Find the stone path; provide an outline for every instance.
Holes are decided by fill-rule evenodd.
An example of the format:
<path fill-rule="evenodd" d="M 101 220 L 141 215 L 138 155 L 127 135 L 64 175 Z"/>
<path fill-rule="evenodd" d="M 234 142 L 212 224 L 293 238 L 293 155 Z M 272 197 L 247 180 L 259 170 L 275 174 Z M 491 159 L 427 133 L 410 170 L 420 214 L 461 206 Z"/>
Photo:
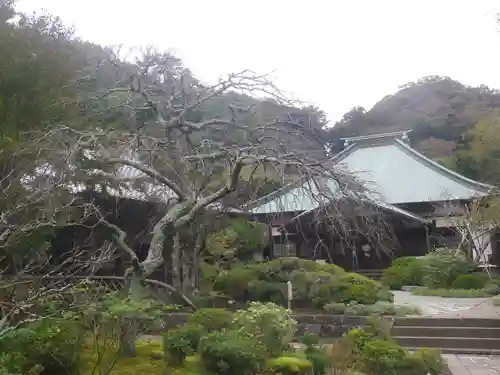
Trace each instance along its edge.
<path fill-rule="evenodd" d="M 445 317 L 480 318 L 500 318 L 500 308 L 493 306 L 490 298 L 447 298 L 427 296 L 414 296 L 410 292 L 398 291 L 394 292 L 394 303 L 400 305 L 411 305 L 420 307 L 423 315 Z M 460 355 L 442 354 L 448 363 L 448 367 L 452 375 L 500 375 L 500 357 L 494 356 Z"/>
<path fill-rule="evenodd" d="M 422 315 L 446 317 L 481 318 L 500 318 L 500 309 L 492 304 L 490 298 L 446 298 L 430 296 L 416 296 L 411 294 L 411 292 L 399 291 L 394 291 L 394 303 L 398 305 L 409 305 L 421 307 Z"/>
<path fill-rule="evenodd" d="M 458 355 L 444 354 L 443 357 L 447 361 L 450 372 L 454 375 L 500 375 L 500 357 L 484 356 Z"/>

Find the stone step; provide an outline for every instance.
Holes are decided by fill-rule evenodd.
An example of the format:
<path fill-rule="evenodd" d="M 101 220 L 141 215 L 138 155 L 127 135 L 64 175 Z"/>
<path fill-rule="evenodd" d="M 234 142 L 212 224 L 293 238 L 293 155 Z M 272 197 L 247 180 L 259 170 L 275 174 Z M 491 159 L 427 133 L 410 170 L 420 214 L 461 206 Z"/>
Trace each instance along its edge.
<path fill-rule="evenodd" d="M 392 328 L 391 332 L 393 336 L 403 336 L 436 337 L 458 337 L 481 338 L 496 338 L 500 339 L 500 327 L 463 327 L 465 326 L 449 327 L 423 326 L 396 326 Z"/>
<path fill-rule="evenodd" d="M 500 319 L 490 318 L 486 319 L 470 318 L 450 318 L 428 317 L 408 317 L 404 318 L 398 318 L 395 320 L 394 327 L 410 326 L 429 327 L 479 327 L 500 328 Z"/>
<path fill-rule="evenodd" d="M 494 356 L 500 356 L 500 350 L 492 349 L 485 349 L 463 348 L 440 348 L 441 353 L 444 354 L 465 354 L 483 356 L 481 355 Z M 412 347 L 406 346 L 405 348 L 411 351 L 415 351 L 419 349 L 419 347 Z"/>
<path fill-rule="evenodd" d="M 405 347 L 428 347 L 445 349 L 443 348 L 469 349 L 494 350 L 500 351 L 500 338 L 480 338 L 458 337 L 432 337 L 410 336 L 398 336 L 393 338 L 401 345 Z"/>

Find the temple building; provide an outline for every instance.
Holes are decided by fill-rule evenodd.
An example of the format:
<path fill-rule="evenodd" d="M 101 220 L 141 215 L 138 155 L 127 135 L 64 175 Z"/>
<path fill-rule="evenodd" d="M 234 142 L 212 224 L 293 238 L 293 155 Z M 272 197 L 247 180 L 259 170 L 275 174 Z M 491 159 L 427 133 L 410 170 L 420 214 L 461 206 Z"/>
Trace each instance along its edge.
<path fill-rule="evenodd" d="M 391 236 L 376 236 L 381 230 L 374 230 L 369 234 L 358 225 L 358 231 L 352 234 L 354 251 L 345 251 L 346 232 L 334 228 L 340 222 L 324 220 L 338 210 L 328 210 L 332 205 L 339 207 L 344 199 L 336 181 L 326 181 L 318 184 L 304 179 L 289 185 L 252 203 L 247 209 L 257 220 L 268 222 L 273 240 L 267 255 L 271 257 L 286 256 L 296 256 L 333 262 L 348 269 L 383 268 L 390 264 L 392 258 L 405 255 L 419 256 L 425 254 L 434 247 L 458 246 L 463 239 L 456 227 L 465 217 L 467 204 L 488 194 L 494 187 L 467 178 L 422 155 L 409 145 L 408 131 L 342 139 L 345 149 L 331 159 L 334 165 L 349 172 L 364 184 L 369 194 L 365 211 L 352 211 L 356 222 L 363 222 L 362 218 L 374 217 L 375 213 L 383 213 L 385 225 L 390 229 Z M 487 238 L 477 239 L 487 246 L 483 262 L 489 263 L 496 246 L 489 232 Z"/>

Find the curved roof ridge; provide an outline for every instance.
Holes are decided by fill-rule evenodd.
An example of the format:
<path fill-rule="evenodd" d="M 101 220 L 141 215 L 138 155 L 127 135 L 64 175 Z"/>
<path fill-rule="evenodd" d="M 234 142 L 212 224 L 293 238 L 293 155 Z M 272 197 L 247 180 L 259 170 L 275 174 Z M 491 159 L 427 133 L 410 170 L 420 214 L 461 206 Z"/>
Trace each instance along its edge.
<path fill-rule="evenodd" d="M 483 190 L 484 193 L 488 192 L 496 188 L 492 185 L 491 185 L 477 181 L 471 179 L 446 167 L 422 154 L 401 140 L 395 138 L 395 144 L 404 152 L 418 161 L 422 162 L 437 172 L 460 183 L 462 183 L 472 188 Z"/>
<path fill-rule="evenodd" d="M 346 157 L 355 150 L 358 146 L 356 143 L 352 143 L 341 151 L 336 154 L 330 158 L 330 161 L 335 162 L 342 159 Z"/>

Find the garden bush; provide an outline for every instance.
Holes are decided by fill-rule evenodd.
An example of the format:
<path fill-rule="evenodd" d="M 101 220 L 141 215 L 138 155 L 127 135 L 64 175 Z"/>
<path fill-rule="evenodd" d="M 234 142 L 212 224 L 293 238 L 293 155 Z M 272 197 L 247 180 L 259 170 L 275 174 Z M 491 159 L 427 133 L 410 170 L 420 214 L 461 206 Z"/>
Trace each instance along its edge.
<path fill-rule="evenodd" d="M 235 258 L 246 261 L 252 260 L 255 252 L 260 250 L 264 246 L 268 228 L 267 226 L 261 223 L 240 218 L 235 218 L 230 221 L 227 226 L 217 231 L 211 233 L 207 236 L 206 245 L 206 252 L 212 256 L 214 261 L 219 263 L 223 260 L 231 260 Z"/>
<path fill-rule="evenodd" d="M 178 365 L 182 364 L 185 358 L 189 355 L 197 351 L 199 342 L 203 333 L 204 328 L 200 325 L 188 324 L 189 325 L 169 330 L 163 337 L 163 343 L 165 355 L 169 358 L 172 363 Z"/>
<path fill-rule="evenodd" d="M 312 333 L 306 333 L 298 340 L 305 346 L 304 353 L 305 358 L 311 362 L 312 366 L 312 375 L 325 375 L 327 371 L 329 364 L 329 358 L 326 350 L 319 342 L 319 337 Z"/>
<path fill-rule="evenodd" d="M 215 290 L 223 293 L 238 301 L 245 301 L 247 298 L 247 291 L 249 284 L 255 277 L 253 269 L 241 265 L 237 265 L 229 270 L 224 270 L 219 273 L 215 279 L 213 286 Z"/>
<path fill-rule="evenodd" d="M 374 323 L 374 329 L 352 329 L 344 337 L 353 344 L 353 349 L 349 358 L 345 361 L 350 364 L 350 369 L 356 371 L 360 371 L 364 373 L 376 375 L 437 375 L 441 373 L 444 364 L 441 358 L 439 350 L 423 348 L 419 349 L 413 353 L 409 352 L 392 339 L 388 333 L 382 331 L 380 327 L 376 329 L 377 323 Z M 346 342 L 342 344 L 346 347 Z"/>
<path fill-rule="evenodd" d="M 238 266 L 220 274 L 215 280 L 214 289 L 229 296 L 238 301 L 267 301 L 286 306 L 286 284 L 288 280 L 292 282 L 294 297 L 293 303 L 295 307 L 312 307 L 320 309 L 327 303 L 342 302 L 347 303 L 354 301 L 370 305 L 378 300 L 392 300 L 392 295 L 385 290 L 380 283 L 355 273 L 347 273 L 341 268 L 332 264 L 320 264 L 313 261 L 295 258 L 280 258 L 271 261 L 243 266 Z"/>
<path fill-rule="evenodd" d="M 500 277 L 496 277 L 498 276 L 491 278 L 493 279 L 488 280 L 488 283 L 491 284 L 496 285 L 500 287 Z"/>
<path fill-rule="evenodd" d="M 9 353 L 9 357 L 1 357 L 5 367 L 7 362 L 9 363 L 8 367 L 13 371 L 17 368 L 21 369 L 23 374 L 27 374 L 31 372 L 42 375 L 50 375 L 55 374 L 66 375 L 70 375 L 74 374 L 78 366 L 78 353 L 83 343 L 83 325 L 76 321 L 70 320 L 54 320 L 46 319 L 6 333 L 1 337 L 0 344 L 0 352 Z"/>
<path fill-rule="evenodd" d="M 425 375 L 429 374 L 432 375 L 438 375 L 442 373 L 443 368 L 445 364 L 441 356 L 440 350 L 435 348 L 419 348 L 413 353 L 413 357 L 417 359 L 414 362 L 424 363 L 425 364 L 424 368 L 426 372 L 423 371 L 418 373 L 414 372 L 413 374 L 418 375 L 420 374 Z"/>
<path fill-rule="evenodd" d="M 453 249 L 438 249 L 425 256 L 424 278 L 423 281 L 424 286 L 431 288 L 450 288 L 457 277 L 468 274 L 474 270 L 475 264 L 466 258 L 464 254 Z"/>
<path fill-rule="evenodd" d="M 200 345 L 200 356 L 205 368 L 209 371 L 222 375 L 232 375 L 236 374 L 249 375 L 257 374 L 262 367 L 266 359 L 266 352 L 265 348 L 257 338 L 239 330 L 226 330 L 222 331 L 215 331 L 202 338 Z"/>
<path fill-rule="evenodd" d="M 451 287 L 454 289 L 482 289 L 486 284 L 488 280 L 488 276 L 483 273 L 471 273 L 473 274 L 460 275 L 453 281 Z"/>
<path fill-rule="evenodd" d="M 301 358 L 294 356 L 283 356 L 271 359 L 267 361 L 266 365 L 266 369 L 269 374 L 286 375 L 303 375 L 310 374 L 312 368 L 312 364 L 309 360 Z"/>
<path fill-rule="evenodd" d="M 371 375 L 401 375 L 401 364 L 407 353 L 400 345 L 395 342 L 384 340 L 369 340 L 363 345 L 361 357 L 362 365 L 361 371 Z"/>
<path fill-rule="evenodd" d="M 216 330 L 220 330 L 231 327 L 233 322 L 234 316 L 233 312 L 225 309 L 219 308 L 203 308 L 198 310 L 192 314 L 189 320 L 189 325 L 199 326 L 203 327 L 206 331 L 210 332 Z"/>
<path fill-rule="evenodd" d="M 488 283 L 482 289 L 486 292 L 493 296 L 496 295 L 500 294 L 500 285 L 492 283 L 488 281 Z"/>
<path fill-rule="evenodd" d="M 264 346 L 267 352 L 272 356 L 280 355 L 286 349 L 293 338 L 293 336 L 297 322 L 292 319 L 290 311 L 282 307 L 272 303 L 251 302 L 248 308 L 235 313 L 234 323 L 238 328 L 242 332 L 249 336 L 257 338 Z"/>
<path fill-rule="evenodd" d="M 399 290 L 403 286 L 407 285 L 418 286 L 422 285 L 423 270 L 425 263 L 423 260 L 415 257 L 402 257 L 394 260 L 391 266 L 384 271 L 381 280 L 383 284 L 394 290 Z"/>

